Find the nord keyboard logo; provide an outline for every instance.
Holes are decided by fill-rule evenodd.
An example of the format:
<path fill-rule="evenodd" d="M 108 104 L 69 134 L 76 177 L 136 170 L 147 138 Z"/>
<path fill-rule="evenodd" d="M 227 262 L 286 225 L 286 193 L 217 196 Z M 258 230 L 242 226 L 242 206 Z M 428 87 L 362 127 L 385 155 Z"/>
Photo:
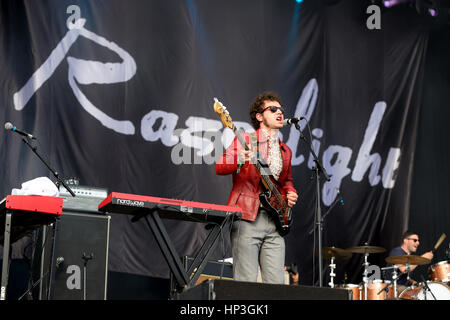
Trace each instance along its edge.
<path fill-rule="evenodd" d="M 145 202 L 136 200 L 122 199 L 117 199 L 117 204 L 122 205 L 132 206 L 139 207 L 144 207 L 144 203 Z"/>

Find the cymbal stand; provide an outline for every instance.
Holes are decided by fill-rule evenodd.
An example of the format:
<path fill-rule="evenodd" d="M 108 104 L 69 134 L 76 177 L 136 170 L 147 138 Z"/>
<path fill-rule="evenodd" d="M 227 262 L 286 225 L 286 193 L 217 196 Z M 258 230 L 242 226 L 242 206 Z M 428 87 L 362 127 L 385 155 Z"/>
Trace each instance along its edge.
<path fill-rule="evenodd" d="M 330 268 L 330 280 L 329 284 L 331 288 L 334 288 L 334 277 L 337 275 L 334 272 L 335 267 L 336 269 L 336 264 L 334 262 L 335 257 L 333 256 L 331 257 Z"/>
<path fill-rule="evenodd" d="M 398 269 L 397 265 L 395 265 L 393 266 L 394 272 L 393 270 L 392 278 L 394 286 L 394 298 L 397 298 L 397 278 L 398 280 L 397 267 Z"/>
<path fill-rule="evenodd" d="M 394 291 L 394 298 L 397 298 L 397 283 L 398 275 L 397 271 L 398 267 L 397 265 L 393 265 L 393 266 L 381 268 L 381 270 L 395 269 L 394 270 L 392 274 L 392 278 Z"/>
<path fill-rule="evenodd" d="M 364 292 L 364 300 L 367 300 L 368 282 L 368 278 L 367 276 L 368 274 L 368 270 L 369 264 L 368 259 L 369 253 L 365 253 L 364 256 L 364 264 L 363 262 L 364 270 L 363 274 Z"/>
<path fill-rule="evenodd" d="M 411 267 L 410 263 L 408 263 L 406 264 L 407 268 L 406 270 L 407 274 L 407 279 L 409 283 L 410 280 L 410 269 L 411 271 L 410 265 Z"/>

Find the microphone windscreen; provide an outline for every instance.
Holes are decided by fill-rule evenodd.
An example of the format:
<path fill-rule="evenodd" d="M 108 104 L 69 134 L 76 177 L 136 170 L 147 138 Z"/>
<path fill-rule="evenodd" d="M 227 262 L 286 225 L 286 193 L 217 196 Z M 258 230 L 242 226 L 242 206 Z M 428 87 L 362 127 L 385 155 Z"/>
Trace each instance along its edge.
<path fill-rule="evenodd" d="M 6 123 L 5 124 L 5 129 L 8 130 L 12 130 L 14 126 L 13 127 L 12 123 L 8 122 Z"/>

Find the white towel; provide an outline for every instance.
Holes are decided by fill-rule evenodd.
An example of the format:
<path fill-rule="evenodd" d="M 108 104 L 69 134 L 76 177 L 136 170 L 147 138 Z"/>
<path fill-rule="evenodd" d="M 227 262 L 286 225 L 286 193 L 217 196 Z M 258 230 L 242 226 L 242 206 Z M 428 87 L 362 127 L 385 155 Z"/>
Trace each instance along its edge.
<path fill-rule="evenodd" d="M 55 184 L 47 177 L 39 177 L 25 182 L 24 182 L 21 189 L 13 188 L 11 194 L 14 195 L 33 195 L 50 196 L 59 197 L 59 191 Z"/>

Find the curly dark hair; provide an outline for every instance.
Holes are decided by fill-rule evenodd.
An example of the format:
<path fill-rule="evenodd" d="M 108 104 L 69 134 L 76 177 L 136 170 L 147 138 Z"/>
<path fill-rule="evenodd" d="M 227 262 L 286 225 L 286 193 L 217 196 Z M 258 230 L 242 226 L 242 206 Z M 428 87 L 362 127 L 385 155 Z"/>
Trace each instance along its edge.
<path fill-rule="evenodd" d="M 256 114 L 262 112 L 262 106 L 264 103 L 264 101 L 276 101 L 280 103 L 280 105 L 282 104 L 281 99 L 278 94 L 272 91 L 268 91 L 261 93 L 257 96 L 252 104 L 251 104 L 249 112 L 250 117 L 252 125 L 256 131 L 260 127 L 260 123 L 256 118 Z"/>

